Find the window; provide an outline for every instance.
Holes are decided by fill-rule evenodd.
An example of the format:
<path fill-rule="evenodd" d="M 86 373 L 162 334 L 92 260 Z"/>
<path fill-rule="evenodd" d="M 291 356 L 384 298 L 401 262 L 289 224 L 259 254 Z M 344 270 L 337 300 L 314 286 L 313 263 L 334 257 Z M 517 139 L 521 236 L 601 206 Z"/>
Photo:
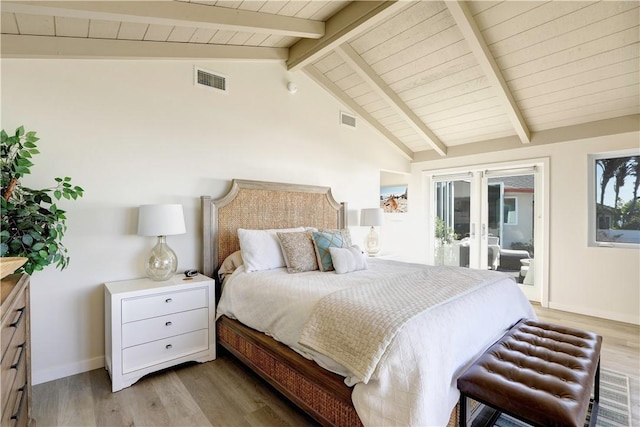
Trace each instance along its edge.
<path fill-rule="evenodd" d="M 589 156 L 589 182 L 590 190 L 589 213 L 589 244 L 593 246 L 639 247 L 640 243 L 640 150 L 635 149 L 612 153 L 606 153 Z"/>
<path fill-rule="evenodd" d="M 504 197 L 504 224 L 513 225 L 517 225 L 518 221 L 517 220 L 517 198 L 513 197 Z"/>

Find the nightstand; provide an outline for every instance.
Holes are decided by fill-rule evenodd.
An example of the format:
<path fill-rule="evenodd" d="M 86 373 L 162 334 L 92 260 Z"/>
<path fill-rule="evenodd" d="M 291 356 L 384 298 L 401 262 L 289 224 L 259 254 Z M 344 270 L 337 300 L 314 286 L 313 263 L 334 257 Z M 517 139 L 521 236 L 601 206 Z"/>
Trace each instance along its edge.
<path fill-rule="evenodd" d="M 203 275 L 187 278 L 182 275 L 177 275 L 167 281 L 157 282 L 146 278 L 133 280 L 105 283 L 105 365 L 111 376 L 113 392 L 130 386 L 146 374 L 190 361 L 205 362 L 216 358 L 215 325 L 215 280 Z"/>

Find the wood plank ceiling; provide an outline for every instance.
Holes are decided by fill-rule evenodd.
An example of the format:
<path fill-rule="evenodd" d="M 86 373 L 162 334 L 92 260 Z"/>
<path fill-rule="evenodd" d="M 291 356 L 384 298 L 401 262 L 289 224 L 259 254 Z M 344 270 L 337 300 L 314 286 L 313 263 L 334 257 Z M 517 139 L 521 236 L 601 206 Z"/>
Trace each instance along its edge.
<path fill-rule="evenodd" d="M 304 72 L 340 101 L 346 108 L 376 129 L 409 159 L 416 161 L 534 143 L 559 142 L 561 133 L 589 136 L 579 129 L 620 132 L 639 129 L 640 106 L 640 1 L 484 1 L 462 2 L 422 1 L 184 1 L 1 1 L 2 58 L 114 58 L 255 60 L 284 61 L 291 72 Z"/>

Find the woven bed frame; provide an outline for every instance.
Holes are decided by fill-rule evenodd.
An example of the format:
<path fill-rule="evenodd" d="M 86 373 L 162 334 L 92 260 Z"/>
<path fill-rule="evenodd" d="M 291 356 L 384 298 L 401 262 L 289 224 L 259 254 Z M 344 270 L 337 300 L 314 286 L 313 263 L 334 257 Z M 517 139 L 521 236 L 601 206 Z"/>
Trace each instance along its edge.
<path fill-rule="evenodd" d="M 241 180 L 233 180 L 230 191 L 222 198 L 215 200 L 208 196 L 202 196 L 203 242 L 203 273 L 210 277 L 217 277 L 217 270 L 227 256 L 240 249 L 237 234 L 238 228 L 261 229 L 288 228 L 302 226 L 311 226 L 325 228 L 346 228 L 346 203 L 338 204 L 327 187 Z M 234 320 L 222 316 L 217 322 L 217 335 L 219 344 L 319 423 L 326 426 L 362 426 L 351 400 L 351 389 L 344 384 L 342 377 L 325 370 L 277 341 Z M 457 406 L 452 413 L 448 426 L 457 425 Z"/>

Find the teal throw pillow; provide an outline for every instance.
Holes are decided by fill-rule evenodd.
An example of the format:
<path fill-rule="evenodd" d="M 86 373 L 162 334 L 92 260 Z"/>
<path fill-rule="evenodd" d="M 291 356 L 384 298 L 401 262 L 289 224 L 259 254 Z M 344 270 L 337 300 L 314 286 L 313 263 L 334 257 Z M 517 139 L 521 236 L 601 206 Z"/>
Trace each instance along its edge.
<path fill-rule="evenodd" d="M 344 241 L 343 233 L 338 230 L 333 231 L 313 232 L 313 240 L 318 264 L 320 271 L 325 272 L 334 270 L 331 254 L 329 250 L 330 247 L 338 247 L 336 248 L 348 247 Z"/>

